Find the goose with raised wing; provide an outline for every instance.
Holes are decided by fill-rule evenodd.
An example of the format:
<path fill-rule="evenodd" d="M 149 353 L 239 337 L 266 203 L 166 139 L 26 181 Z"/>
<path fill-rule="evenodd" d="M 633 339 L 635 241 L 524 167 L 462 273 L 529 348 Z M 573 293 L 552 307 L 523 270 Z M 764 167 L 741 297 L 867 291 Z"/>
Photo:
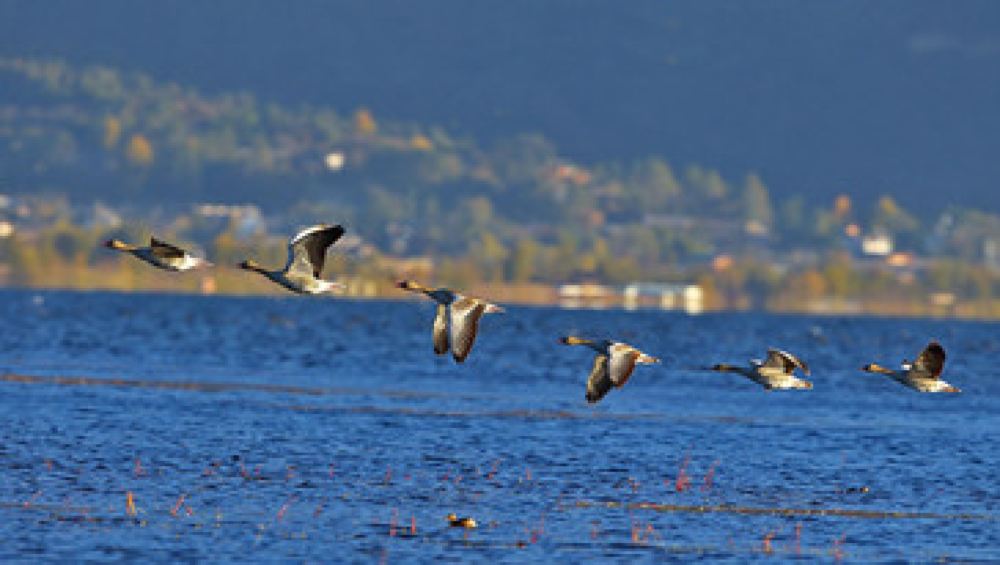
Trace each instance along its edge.
<path fill-rule="evenodd" d="M 258 273 L 291 291 L 302 294 L 319 294 L 340 290 L 344 287 L 340 283 L 324 280 L 320 278 L 324 266 L 327 249 L 345 234 L 344 228 L 339 225 L 318 224 L 305 229 L 294 236 L 288 244 L 288 256 L 285 268 L 278 270 L 269 270 L 252 260 L 248 259 L 239 264 L 240 268 Z"/>
<path fill-rule="evenodd" d="M 809 381 L 796 377 L 794 373 L 796 369 L 800 369 L 808 376 L 810 371 L 806 363 L 791 353 L 779 349 L 769 348 L 767 358 L 763 361 L 755 359 L 750 361 L 748 366 L 737 366 L 725 364 L 714 365 L 711 370 L 722 372 L 729 372 L 741 374 L 762 386 L 767 390 L 780 389 L 810 389 L 814 386 Z"/>
<path fill-rule="evenodd" d="M 186 271 L 192 269 L 211 266 L 205 259 L 193 256 L 187 251 L 179 247 L 151 236 L 149 246 L 143 247 L 128 244 L 118 239 L 111 239 L 103 243 L 105 247 L 130 254 L 160 269 L 171 271 Z"/>
<path fill-rule="evenodd" d="M 895 370 L 886 368 L 874 363 L 866 365 L 861 369 L 867 372 L 887 375 L 898 382 L 919 392 L 944 393 L 959 393 L 960 389 L 948 383 L 941 378 L 946 358 L 946 354 L 942 345 L 936 341 L 931 341 L 924 349 L 913 363 L 904 361 L 899 369 Z"/>
<path fill-rule="evenodd" d="M 397 283 L 397 287 L 407 291 L 424 294 L 437 303 L 437 307 L 432 332 L 434 352 L 439 355 L 445 354 L 450 350 L 458 363 L 463 363 L 470 353 L 478 332 L 478 328 L 481 317 L 485 314 L 504 312 L 502 307 L 480 299 L 463 295 L 447 288 L 429 288 L 410 280 L 404 280 Z"/>
<path fill-rule="evenodd" d="M 631 345 L 606 339 L 600 340 L 587 339 L 574 336 L 566 336 L 559 339 L 562 344 L 588 347 L 596 353 L 591 371 L 587 381 L 585 397 L 588 403 L 597 403 L 613 388 L 621 388 L 627 383 L 637 365 L 659 363 L 659 359 L 644 353 Z"/>

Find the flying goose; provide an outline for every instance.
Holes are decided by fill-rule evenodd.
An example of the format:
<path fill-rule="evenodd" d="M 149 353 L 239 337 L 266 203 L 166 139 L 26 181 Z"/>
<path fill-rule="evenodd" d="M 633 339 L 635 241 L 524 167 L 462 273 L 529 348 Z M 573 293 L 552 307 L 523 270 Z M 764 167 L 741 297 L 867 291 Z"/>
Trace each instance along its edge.
<path fill-rule="evenodd" d="M 432 329 L 434 352 L 439 355 L 446 354 L 450 349 L 455 360 L 460 363 L 466 359 L 470 352 L 477 334 L 479 321 L 483 314 L 504 312 L 502 307 L 477 298 L 462 295 L 446 288 L 431 289 L 411 280 L 404 280 L 397 283 L 398 288 L 412 292 L 423 293 L 437 303 L 437 310 Z"/>
<path fill-rule="evenodd" d="M 626 384 L 637 364 L 649 364 L 658 363 L 659 359 L 644 353 L 628 344 L 607 340 L 594 340 L 571 336 L 562 337 L 559 341 L 566 345 L 580 345 L 588 347 L 596 352 L 592 369 L 587 381 L 585 397 L 589 404 L 599 402 L 613 387 L 620 388 Z"/>
<path fill-rule="evenodd" d="M 750 361 L 749 366 L 735 366 L 724 364 L 714 365 L 711 370 L 722 372 L 732 372 L 741 374 L 761 385 L 767 390 L 778 389 L 811 389 L 813 386 L 811 382 L 798 378 L 793 374 L 796 368 L 800 368 L 807 375 L 811 374 L 808 366 L 797 357 L 785 351 L 772 348 L 769 348 L 767 358 L 762 362 L 756 359 Z"/>
<path fill-rule="evenodd" d="M 241 268 L 259 273 L 278 284 L 296 293 L 317 294 L 334 291 L 344 287 L 339 283 L 320 279 L 327 249 L 343 235 L 345 231 L 341 225 L 318 224 L 302 230 L 291 239 L 288 245 L 288 257 L 285 267 L 280 270 L 268 270 L 249 258 L 238 265 Z"/>
<path fill-rule="evenodd" d="M 204 259 L 193 256 L 183 249 L 155 238 L 151 237 L 149 247 L 140 247 L 128 244 L 116 239 L 111 239 L 105 242 L 104 247 L 128 253 L 160 269 L 171 271 L 184 271 L 200 267 L 212 266 L 209 262 Z"/>
<path fill-rule="evenodd" d="M 912 364 L 904 360 L 899 370 L 889 369 L 873 363 L 864 366 L 862 370 L 867 372 L 885 374 L 902 384 L 920 392 L 941 392 L 954 393 L 961 392 L 960 389 L 942 380 L 940 376 L 943 370 L 946 357 L 945 349 L 936 341 L 931 341 Z"/>

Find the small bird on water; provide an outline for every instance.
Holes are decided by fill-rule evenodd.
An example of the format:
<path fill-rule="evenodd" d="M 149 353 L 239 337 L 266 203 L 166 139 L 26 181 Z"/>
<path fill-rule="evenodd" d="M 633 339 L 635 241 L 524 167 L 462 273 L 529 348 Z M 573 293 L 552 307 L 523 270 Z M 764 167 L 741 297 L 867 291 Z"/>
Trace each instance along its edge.
<path fill-rule="evenodd" d="M 592 369 L 587 381 L 585 398 L 590 403 L 595 403 L 601 400 L 613 387 L 620 388 L 625 385 L 638 364 L 651 364 L 661 362 L 658 358 L 646 354 L 634 347 L 624 343 L 605 339 L 601 340 L 586 339 L 574 336 L 560 337 L 560 343 L 567 345 L 578 345 L 588 347 L 596 352 Z"/>
<path fill-rule="evenodd" d="M 410 280 L 404 280 L 397 283 L 398 288 L 412 292 L 422 293 L 437 303 L 437 310 L 433 325 L 432 333 L 434 352 L 440 356 L 451 350 L 454 360 L 463 363 L 470 353 L 478 332 L 479 321 L 484 314 L 505 312 L 502 307 L 480 299 L 463 295 L 447 288 L 432 289 Z"/>
<path fill-rule="evenodd" d="M 158 239 L 151 237 L 149 247 L 143 247 L 127 244 L 117 239 L 111 239 L 105 242 L 104 246 L 111 249 L 128 253 L 160 269 L 171 271 L 186 271 L 192 269 L 211 266 L 209 262 L 204 259 L 195 257 L 184 249 Z"/>
<path fill-rule="evenodd" d="M 770 348 L 766 360 L 762 361 L 755 359 L 750 361 L 748 366 L 736 366 L 725 364 L 717 364 L 710 368 L 715 371 L 739 373 L 762 386 L 767 390 L 778 389 L 809 389 L 813 387 L 812 383 L 794 375 L 794 371 L 799 368 L 807 375 L 811 374 L 808 366 L 799 358 L 786 351 Z"/>
<path fill-rule="evenodd" d="M 458 517 L 455 513 L 451 513 L 446 516 L 446 519 L 451 527 L 460 527 L 468 529 L 473 529 L 478 527 L 477 521 L 470 517 Z"/>
<path fill-rule="evenodd" d="M 861 369 L 866 372 L 883 374 L 910 388 L 920 392 L 939 393 L 959 393 L 960 389 L 948 383 L 941 378 L 946 358 L 945 349 L 936 341 L 931 341 L 912 364 L 906 361 L 901 364 L 901 368 L 896 370 L 886 368 L 874 363 L 866 365 Z"/>
<path fill-rule="evenodd" d="M 288 245 L 288 256 L 285 268 L 278 270 L 268 270 L 252 260 L 248 259 L 239 264 L 240 268 L 259 273 L 291 291 L 302 294 L 319 294 L 340 290 L 344 287 L 340 283 L 324 280 L 320 278 L 324 266 L 327 249 L 345 234 L 344 228 L 339 225 L 318 224 L 302 230 L 291 239 Z"/>

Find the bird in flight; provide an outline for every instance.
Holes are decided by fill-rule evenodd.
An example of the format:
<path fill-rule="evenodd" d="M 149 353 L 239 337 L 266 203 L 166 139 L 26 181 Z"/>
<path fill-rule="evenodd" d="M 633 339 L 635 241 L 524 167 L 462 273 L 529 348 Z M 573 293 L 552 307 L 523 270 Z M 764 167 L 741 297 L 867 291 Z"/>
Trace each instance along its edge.
<path fill-rule="evenodd" d="M 445 354 L 450 350 L 455 360 L 460 363 L 464 362 L 470 353 L 478 332 L 478 328 L 481 317 L 485 314 L 504 312 L 502 307 L 480 299 L 463 295 L 447 288 L 432 289 L 410 280 L 404 280 L 397 283 L 397 287 L 406 291 L 424 294 L 437 303 L 437 309 L 433 324 L 432 333 L 434 352 L 439 355 Z"/>
<path fill-rule="evenodd" d="M 814 386 L 809 381 L 796 377 L 794 373 L 796 369 L 800 369 L 808 376 L 810 371 L 806 363 L 791 353 L 779 349 L 769 348 L 767 358 L 763 361 L 755 359 L 750 361 L 748 366 L 736 366 L 725 364 L 714 365 L 711 369 L 715 371 L 739 373 L 762 386 L 767 390 L 780 389 L 810 389 Z"/>
<path fill-rule="evenodd" d="M 631 345 L 610 340 L 598 340 L 586 339 L 574 336 L 566 336 L 559 339 L 561 344 L 585 346 L 595 351 L 594 363 L 587 381 L 585 398 L 590 403 L 595 403 L 601 400 L 613 387 L 620 388 L 626 384 L 637 365 L 659 363 L 659 359 L 644 353 Z"/>
<path fill-rule="evenodd" d="M 922 392 L 936 393 L 940 392 L 953 393 L 961 392 L 960 389 L 948 383 L 941 378 L 946 358 L 945 349 L 936 341 L 931 341 L 924 349 L 913 363 L 904 361 L 899 369 L 895 370 L 886 368 L 874 363 L 866 365 L 861 369 L 867 372 L 887 375 L 898 382 L 912 389 Z"/>
<path fill-rule="evenodd" d="M 318 294 L 336 291 L 344 288 L 340 283 L 324 280 L 320 278 L 324 266 L 327 249 L 345 234 L 344 228 L 339 225 L 320 224 L 304 229 L 293 237 L 288 244 L 288 258 L 283 270 L 269 270 L 249 258 L 238 265 L 240 268 L 258 273 L 291 291 L 302 294 Z"/>
<path fill-rule="evenodd" d="M 160 269 L 171 271 L 186 271 L 192 269 L 211 266 L 211 263 L 202 258 L 191 255 L 188 251 L 167 242 L 151 237 L 149 246 L 143 247 L 127 244 L 117 239 L 111 239 L 103 243 L 105 247 L 130 254 Z"/>

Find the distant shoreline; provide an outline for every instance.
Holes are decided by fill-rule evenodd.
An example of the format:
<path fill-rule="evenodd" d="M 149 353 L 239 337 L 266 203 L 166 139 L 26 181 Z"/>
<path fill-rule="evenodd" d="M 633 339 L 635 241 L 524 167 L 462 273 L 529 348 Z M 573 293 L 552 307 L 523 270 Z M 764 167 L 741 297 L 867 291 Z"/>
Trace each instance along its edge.
<path fill-rule="evenodd" d="M 863 318 L 950 320 L 966 322 L 1000 322 L 1000 315 L 937 312 L 923 311 L 915 307 L 907 309 L 905 304 L 893 304 L 866 309 L 863 301 L 848 301 L 849 307 L 839 309 L 835 307 L 820 309 L 781 307 L 749 308 L 709 308 L 697 313 L 686 312 L 680 308 L 670 309 L 646 306 L 635 308 L 627 308 L 619 301 L 612 301 L 602 304 L 595 303 L 568 305 L 557 299 L 543 300 L 521 297 L 505 289 L 505 285 L 478 285 L 469 290 L 470 295 L 487 296 L 503 304 L 522 307 L 557 308 L 567 310 L 634 312 L 657 312 L 681 314 L 692 316 L 723 314 L 751 314 L 764 313 L 773 315 L 810 316 L 820 318 L 850 317 Z M 0 292 L 21 292 L 27 294 L 35 292 L 133 294 L 215 297 L 252 298 L 261 297 L 296 298 L 296 295 L 276 289 L 263 288 L 202 292 L 188 288 L 157 286 L 125 289 L 121 288 L 93 286 L 85 288 L 69 286 L 28 286 L 0 285 Z M 372 295 L 345 294 L 315 297 L 297 297 L 303 299 L 401 302 L 418 302 L 419 298 L 387 292 L 380 292 Z"/>

